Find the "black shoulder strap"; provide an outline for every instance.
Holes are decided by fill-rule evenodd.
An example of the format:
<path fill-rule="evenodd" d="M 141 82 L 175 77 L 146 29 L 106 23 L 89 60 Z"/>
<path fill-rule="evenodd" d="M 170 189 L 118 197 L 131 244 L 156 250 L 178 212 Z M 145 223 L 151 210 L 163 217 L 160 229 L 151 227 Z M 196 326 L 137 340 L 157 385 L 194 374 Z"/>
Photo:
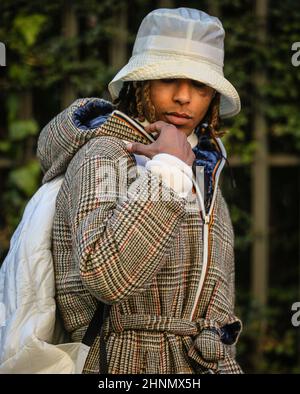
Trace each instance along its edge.
<path fill-rule="evenodd" d="M 90 347 L 92 346 L 95 340 L 96 336 L 100 333 L 104 320 L 104 312 L 105 304 L 101 302 L 99 302 L 92 319 L 90 322 L 88 327 L 82 340 L 83 341 L 81 342 Z"/>
<path fill-rule="evenodd" d="M 104 320 L 108 315 L 110 309 L 110 305 L 105 304 L 101 302 L 99 302 L 92 319 L 81 342 L 90 347 L 92 346 L 94 342 L 97 335 L 100 334 L 99 363 L 100 373 L 107 373 L 108 369 L 107 364 L 107 360 L 106 347 L 103 335 L 102 329 Z"/>

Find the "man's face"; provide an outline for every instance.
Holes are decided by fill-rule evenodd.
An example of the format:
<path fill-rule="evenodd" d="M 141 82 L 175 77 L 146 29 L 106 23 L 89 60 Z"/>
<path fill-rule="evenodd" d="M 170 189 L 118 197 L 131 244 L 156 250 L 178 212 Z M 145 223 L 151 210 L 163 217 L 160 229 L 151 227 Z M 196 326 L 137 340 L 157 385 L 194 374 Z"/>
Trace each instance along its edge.
<path fill-rule="evenodd" d="M 188 137 L 191 133 L 204 117 L 216 90 L 206 85 L 196 81 L 188 79 L 161 79 L 159 80 L 150 80 L 150 97 L 155 109 L 156 116 L 156 120 L 161 120 L 174 125 L 180 130 L 182 130 Z"/>

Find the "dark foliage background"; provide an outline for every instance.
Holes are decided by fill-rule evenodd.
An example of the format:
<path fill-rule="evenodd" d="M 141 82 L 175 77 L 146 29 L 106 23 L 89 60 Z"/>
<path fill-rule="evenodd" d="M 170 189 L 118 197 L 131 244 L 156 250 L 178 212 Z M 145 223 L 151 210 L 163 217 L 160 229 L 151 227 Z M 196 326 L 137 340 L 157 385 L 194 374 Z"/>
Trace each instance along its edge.
<path fill-rule="evenodd" d="M 259 305 L 253 296 L 251 278 L 251 254 L 254 238 L 252 230 L 251 169 L 257 144 L 253 131 L 258 96 L 263 99 L 262 112 L 267 125 L 267 140 L 269 155 L 284 154 L 289 157 L 300 157 L 300 68 L 292 65 L 292 43 L 300 41 L 300 3 L 293 0 L 269 0 L 266 25 L 267 37 L 265 43 L 257 40 L 259 22 L 255 13 L 255 0 L 229 0 L 199 1 L 171 1 L 174 7 L 183 6 L 198 8 L 209 12 L 213 9 L 223 22 L 226 33 L 225 74 L 240 92 L 243 108 L 239 116 L 222 124 L 229 132 L 224 138 L 229 158 L 238 157 L 238 164 L 233 165 L 237 188 L 230 187 L 229 169 L 225 170 L 222 181 L 222 188 L 230 208 L 236 236 L 236 269 L 237 307 L 244 324 L 244 330 L 238 348 L 238 358 L 247 373 L 300 373 L 300 329 L 291 325 L 291 304 L 300 300 L 300 249 L 299 222 L 300 176 L 299 161 L 289 166 L 283 161 L 270 167 L 269 227 L 268 287 L 267 291 L 268 301 L 266 305 Z M 118 35 L 119 26 L 115 22 L 115 15 L 126 9 L 128 23 L 126 40 L 127 54 L 130 55 L 135 35 L 142 18 L 150 11 L 168 2 L 137 0 L 126 2 L 122 0 L 85 0 L 41 2 L 36 0 L 26 1 L 0 0 L 0 41 L 6 44 L 7 67 L 0 67 L 0 177 L 0 256 L 2 260 L 7 252 L 10 238 L 19 221 L 26 203 L 40 185 L 41 171 L 35 155 L 37 137 L 42 127 L 63 108 L 69 97 L 98 96 L 107 98 L 106 86 L 117 70 L 111 61 L 110 44 Z M 64 21 L 62 17 L 69 6 L 74 10 L 78 26 L 76 35 L 63 34 Z M 259 85 L 254 80 L 255 69 L 265 73 L 267 79 Z"/>

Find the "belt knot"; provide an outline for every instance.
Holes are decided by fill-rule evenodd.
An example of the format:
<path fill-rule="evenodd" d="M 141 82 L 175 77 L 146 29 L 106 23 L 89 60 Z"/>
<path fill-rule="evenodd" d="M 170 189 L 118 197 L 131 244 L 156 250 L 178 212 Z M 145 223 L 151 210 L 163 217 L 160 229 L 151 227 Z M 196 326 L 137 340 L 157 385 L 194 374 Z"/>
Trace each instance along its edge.
<path fill-rule="evenodd" d="M 222 331 L 219 323 L 215 320 L 203 318 L 196 321 L 198 328 L 198 334 L 194 340 L 194 347 L 198 350 L 200 354 L 203 359 L 209 362 L 216 362 L 220 360 L 224 359 L 226 354 L 225 347 L 222 341 Z"/>

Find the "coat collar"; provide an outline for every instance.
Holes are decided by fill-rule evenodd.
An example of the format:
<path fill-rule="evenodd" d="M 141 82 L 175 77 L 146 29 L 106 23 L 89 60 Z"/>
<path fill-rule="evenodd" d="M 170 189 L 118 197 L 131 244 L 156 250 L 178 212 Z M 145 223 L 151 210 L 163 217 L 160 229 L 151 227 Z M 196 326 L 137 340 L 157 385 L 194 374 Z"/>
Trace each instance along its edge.
<path fill-rule="evenodd" d="M 101 127 L 101 135 L 107 135 L 111 136 L 113 131 L 113 136 L 126 141 L 137 142 L 145 144 L 149 144 L 154 142 L 154 138 L 144 130 L 143 126 L 137 121 L 131 118 L 127 115 L 120 111 L 115 110 Z"/>

